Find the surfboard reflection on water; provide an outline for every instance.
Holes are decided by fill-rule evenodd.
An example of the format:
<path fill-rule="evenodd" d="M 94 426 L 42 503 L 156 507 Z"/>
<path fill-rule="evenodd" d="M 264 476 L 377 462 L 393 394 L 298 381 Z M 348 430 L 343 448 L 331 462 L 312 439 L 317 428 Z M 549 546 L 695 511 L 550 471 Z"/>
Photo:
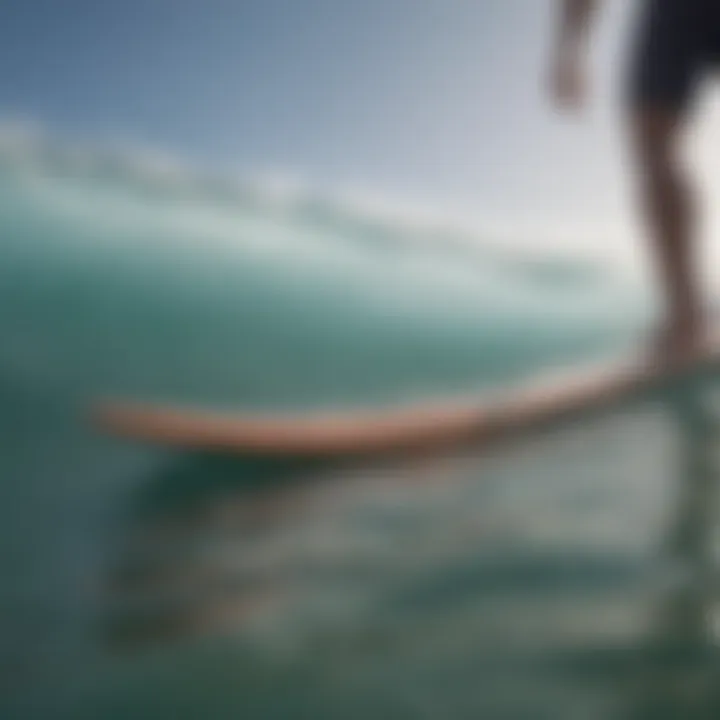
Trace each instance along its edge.
<path fill-rule="evenodd" d="M 262 576 L 262 567 L 243 567 L 242 556 L 258 535 L 267 534 L 301 510 L 302 492 L 295 483 L 310 470 L 299 465 L 265 462 L 246 464 L 222 458 L 204 456 L 196 459 L 183 458 L 139 491 L 131 508 L 131 520 L 121 556 L 110 578 L 107 638 L 114 647 L 123 648 L 198 634 L 243 624 L 247 618 L 270 607 L 281 598 L 282 589 L 277 586 L 278 578 Z M 235 551 L 237 562 L 228 564 L 222 549 Z"/>
<path fill-rule="evenodd" d="M 298 585 L 322 582 L 322 576 L 348 575 L 359 569 L 341 547 L 313 541 L 312 531 L 318 521 L 343 513 L 358 498 L 376 489 L 381 501 L 396 489 L 409 489 L 438 481 L 438 464 L 428 460 L 406 462 L 401 466 L 376 470 L 309 461 L 242 461 L 224 456 L 204 456 L 182 459 L 139 491 L 130 510 L 132 517 L 123 547 L 108 581 L 107 638 L 117 649 L 237 628 L 289 606 L 299 593 Z"/>
<path fill-rule="evenodd" d="M 716 718 L 720 712 L 720 678 L 716 620 L 717 610 L 717 558 L 718 494 L 720 431 L 717 414 L 708 406 L 705 383 L 689 380 L 669 402 L 682 442 L 682 449 L 677 498 L 677 509 L 668 529 L 664 552 L 679 571 L 658 602 L 653 617 L 652 630 L 635 672 L 636 684 L 632 700 L 633 718 Z"/>

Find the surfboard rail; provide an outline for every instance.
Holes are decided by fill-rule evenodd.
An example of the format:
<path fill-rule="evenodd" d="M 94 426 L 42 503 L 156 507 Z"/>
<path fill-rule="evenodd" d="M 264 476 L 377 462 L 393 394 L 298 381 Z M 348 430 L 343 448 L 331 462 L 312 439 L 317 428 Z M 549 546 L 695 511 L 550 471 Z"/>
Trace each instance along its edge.
<path fill-rule="evenodd" d="M 345 411 L 299 414 L 266 413 L 227 413 L 115 400 L 100 401 L 91 411 L 93 423 L 103 431 L 129 439 L 195 450 L 205 450 L 238 454 L 286 457 L 318 457 L 377 456 L 418 452 L 431 453 L 468 447 L 480 450 L 500 441 L 550 428 L 616 407 L 667 388 L 676 380 L 713 367 L 720 361 L 720 343 L 672 366 L 640 358 L 568 372 L 559 370 L 494 395 L 418 405 L 398 409 L 371 411 Z"/>

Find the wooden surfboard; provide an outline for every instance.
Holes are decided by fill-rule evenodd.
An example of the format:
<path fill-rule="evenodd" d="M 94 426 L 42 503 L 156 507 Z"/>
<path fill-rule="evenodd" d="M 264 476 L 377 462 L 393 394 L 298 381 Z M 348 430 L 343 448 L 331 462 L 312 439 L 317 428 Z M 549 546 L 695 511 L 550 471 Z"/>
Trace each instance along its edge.
<path fill-rule="evenodd" d="M 720 342 L 715 342 L 694 356 L 671 366 L 640 359 L 538 377 L 520 386 L 487 396 L 422 404 L 392 410 L 288 414 L 226 413 L 115 400 L 102 402 L 92 409 L 92 421 L 104 431 L 130 439 L 187 449 L 282 457 L 336 458 L 453 450 L 469 447 L 480 450 L 492 443 L 551 428 L 591 415 L 621 407 L 634 400 L 663 395 L 676 380 L 720 367 Z"/>

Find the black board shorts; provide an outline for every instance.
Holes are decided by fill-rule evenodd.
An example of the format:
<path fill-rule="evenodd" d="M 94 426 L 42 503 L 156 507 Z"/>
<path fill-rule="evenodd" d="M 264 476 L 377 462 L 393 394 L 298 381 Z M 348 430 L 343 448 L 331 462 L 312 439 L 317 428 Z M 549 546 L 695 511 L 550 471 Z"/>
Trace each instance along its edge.
<path fill-rule="evenodd" d="M 628 99 L 632 108 L 653 106 L 684 112 L 692 101 L 699 84 L 720 61 L 720 0 L 642 0 L 645 5 L 641 10 L 640 21 L 634 41 L 629 78 Z"/>

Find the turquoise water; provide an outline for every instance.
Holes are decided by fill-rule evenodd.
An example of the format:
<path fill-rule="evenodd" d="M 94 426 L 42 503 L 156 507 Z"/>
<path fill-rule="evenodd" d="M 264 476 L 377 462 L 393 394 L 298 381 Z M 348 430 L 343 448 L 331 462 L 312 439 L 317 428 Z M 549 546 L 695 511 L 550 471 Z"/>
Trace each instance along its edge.
<path fill-rule="evenodd" d="M 382 405 L 509 385 L 545 367 L 597 358 L 636 343 L 646 316 L 640 291 L 621 282 L 611 270 L 577 259 L 532 257 L 442 224 L 410 223 L 311 192 L 279 197 L 250 185 L 144 164 L 140 158 L 37 141 L 0 148 L 0 701 L 2 718 L 355 718 L 505 718 L 659 716 L 689 707 L 685 692 L 708 703 L 714 657 L 693 582 L 685 582 L 658 630 L 656 611 L 669 605 L 657 572 L 673 525 L 698 526 L 697 505 L 678 503 L 682 433 L 662 406 L 644 407 L 485 455 L 350 468 L 185 454 L 121 442 L 92 431 L 82 412 L 95 397 L 118 395 L 226 408 Z M 672 661 L 649 649 L 671 637 Z M 694 560 L 698 544 L 682 544 Z"/>

